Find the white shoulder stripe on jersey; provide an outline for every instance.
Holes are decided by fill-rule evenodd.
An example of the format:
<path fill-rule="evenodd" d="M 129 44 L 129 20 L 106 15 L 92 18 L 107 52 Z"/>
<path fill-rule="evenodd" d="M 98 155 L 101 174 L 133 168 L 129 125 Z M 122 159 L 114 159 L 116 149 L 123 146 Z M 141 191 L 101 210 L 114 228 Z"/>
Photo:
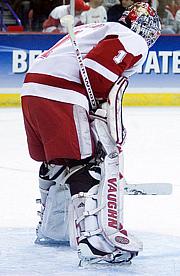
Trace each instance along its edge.
<path fill-rule="evenodd" d="M 84 62 L 85 66 L 97 72 L 105 78 L 111 81 L 111 82 L 115 82 L 117 80 L 118 76 L 118 75 L 114 73 L 102 65 L 93 60 L 86 58 L 85 57 Z"/>
<path fill-rule="evenodd" d="M 89 105 L 88 100 L 86 96 L 78 92 L 71 90 L 64 89 L 50 86 L 36 83 L 24 83 L 24 84 L 21 90 L 21 96 L 27 96 L 27 95 L 31 96 L 35 96 L 62 102 L 79 105 L 80 106 L 84 108 L 88 111 L 89 111 Z"/>

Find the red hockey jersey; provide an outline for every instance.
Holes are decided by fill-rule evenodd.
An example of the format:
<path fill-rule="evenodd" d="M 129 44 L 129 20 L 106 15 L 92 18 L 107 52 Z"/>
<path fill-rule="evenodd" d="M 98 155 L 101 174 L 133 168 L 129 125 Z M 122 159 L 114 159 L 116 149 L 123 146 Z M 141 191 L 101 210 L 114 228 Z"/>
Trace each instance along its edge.
<path fill-rule="evenodd" d="M 120 75 L 128 78 L 135 73 L 139 71 L 147 56 L 148 48 L 146 41 L 139 35 L 119 23 L 111 22 L 106 23 L 90 24 L 73 28 L 76 35 L 77 43 L 82 54 L 89 78 L 95 97 L 106 99 L 111 88 Z M 26 75 L 22 91 L 22 95 L 32 95 L 67 103 L 76 104 L 82 106 L 88 111 L 89 107 L 86 90 L 79 72 L 79 67 L 75 53 L 68 34 L 49 49 L 38 56 Z"/>

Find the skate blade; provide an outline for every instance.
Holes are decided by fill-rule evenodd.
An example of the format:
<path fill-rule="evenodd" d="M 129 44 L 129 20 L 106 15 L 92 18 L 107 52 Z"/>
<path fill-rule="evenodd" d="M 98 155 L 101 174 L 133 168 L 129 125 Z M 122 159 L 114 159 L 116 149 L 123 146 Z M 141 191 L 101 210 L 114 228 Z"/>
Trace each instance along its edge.
<path fill-rule="evenodd" d="M 70 242 L 68 241 L 57 241 L 52 239 L 44 238 L 40 238 L 42 239 L 37 238 L 34 242 L 35 244 L 43 246 L 52 247 L 68 246 L 70 246 Z"/>
<path fill-rule="evenodd" d="M 126 260 L 114 262 L 105 260 L 102 258 L 96 258 L 94 259 L 86 259 L 80 260 L 78 267 L 81 268 L 88 268 L 96 265 L 101 267 L 111 266 L 115 267 L 113 266 L 118 266 L 131 265 L 131 260 L 129 261 L 124 261 Z"/>

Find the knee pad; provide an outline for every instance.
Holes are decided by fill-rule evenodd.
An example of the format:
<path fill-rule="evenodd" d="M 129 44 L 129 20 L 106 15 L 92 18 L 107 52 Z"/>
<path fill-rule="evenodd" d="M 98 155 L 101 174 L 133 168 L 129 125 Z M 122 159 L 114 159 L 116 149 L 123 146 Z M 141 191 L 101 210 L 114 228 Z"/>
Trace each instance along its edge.
<path fill-rule="evenodd" d="M 67 174 L 66 184 L 70 184 L 69 185 L 71 193 L 71 196 L 80 192 L 87 192 L 90 188 L 99 183 L 100 179 L 101 172 L 101 168 L 93 161 L 95 160 L 90 160 L 92 161 L 87 164 L 81 165 L 80 166 L 71 168 L 68 175 Z"/>

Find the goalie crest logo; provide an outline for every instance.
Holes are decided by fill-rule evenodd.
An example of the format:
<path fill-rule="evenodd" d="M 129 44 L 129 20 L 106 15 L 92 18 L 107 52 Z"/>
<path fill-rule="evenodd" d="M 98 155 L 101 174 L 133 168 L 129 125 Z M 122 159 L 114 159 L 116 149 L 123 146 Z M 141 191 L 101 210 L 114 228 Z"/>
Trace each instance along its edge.
<path fill-rule="evenodd" d="M 116 158 L 118 155 L 119 154 L 115 151 L 111 153 L 107 156 L 111 159 Z"/>
<path fill-rule="evenodd" d="M 116 242 L 122 244 L 129 244 L 129 239 L 125 237 L 121 236 L 116 236 L 115 239 Z"/>

